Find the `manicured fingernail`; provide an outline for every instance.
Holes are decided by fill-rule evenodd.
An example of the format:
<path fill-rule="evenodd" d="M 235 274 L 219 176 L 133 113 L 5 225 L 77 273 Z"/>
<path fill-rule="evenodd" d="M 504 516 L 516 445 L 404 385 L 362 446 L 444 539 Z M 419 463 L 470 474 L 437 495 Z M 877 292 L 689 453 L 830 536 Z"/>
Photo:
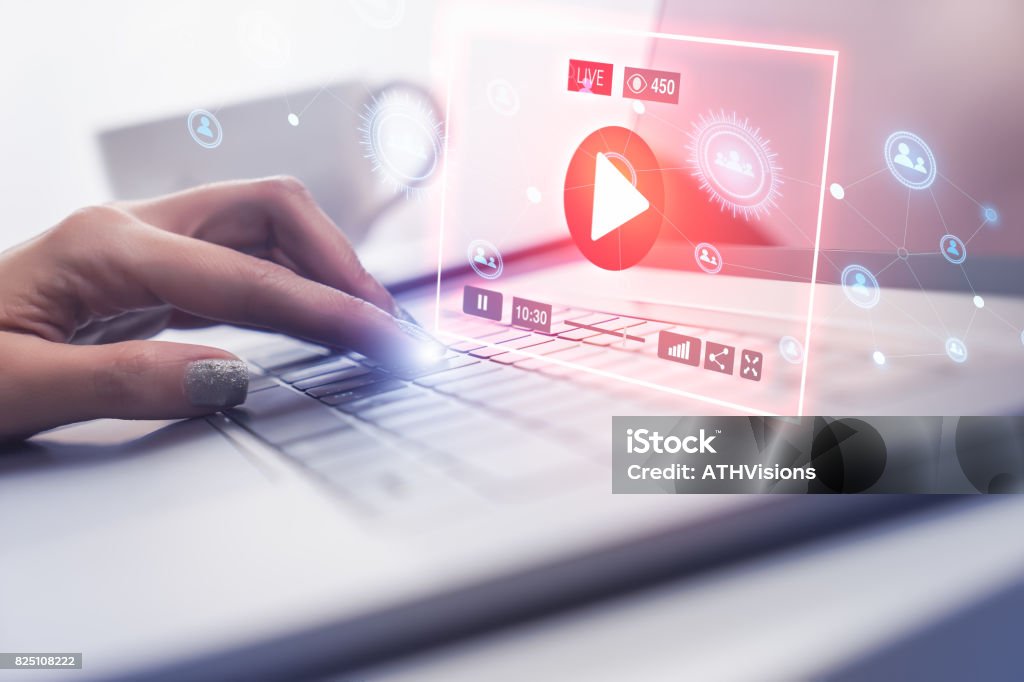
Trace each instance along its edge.
<path fill-rule="evenodd" d="M 397 319 L 396 321 L 400 329 L 411 337 L 417 340 L 422 348 L 422 355 L 410 359 L 414 362 L 426 362 L 438 360 L 444 356 L 448 348 L 418 325 L 403 319 Z"/>
<path fill-rule="evenodd" d="M 249 373 L 247 365 L 242 360 L 210 359 L 191 362 L 187 367 L 184 380 L 185 393 L 190 404 L 195 407 L 212 408 L 224 408 L 240 404 L 246 400 L 249 381 Z"/>

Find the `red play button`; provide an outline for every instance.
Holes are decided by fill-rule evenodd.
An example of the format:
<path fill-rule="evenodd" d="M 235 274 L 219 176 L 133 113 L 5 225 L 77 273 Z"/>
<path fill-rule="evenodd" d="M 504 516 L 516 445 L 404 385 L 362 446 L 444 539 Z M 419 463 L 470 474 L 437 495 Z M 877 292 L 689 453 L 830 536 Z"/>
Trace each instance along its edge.
<path fill-rule="evenodd" d="M 623 127 L 611 126 L 596 130 L 580 144 L 572 158 L 566 176 L 564 196 L 565 214 L 570 233 L 575 243 L 585 257 L 600 268 L 608 270 L 623 270 L 639 263 L 654 245 L 661 225 L 664 194 L 663 182 L 656 158 L 646 143 L 635 133 Z"/>

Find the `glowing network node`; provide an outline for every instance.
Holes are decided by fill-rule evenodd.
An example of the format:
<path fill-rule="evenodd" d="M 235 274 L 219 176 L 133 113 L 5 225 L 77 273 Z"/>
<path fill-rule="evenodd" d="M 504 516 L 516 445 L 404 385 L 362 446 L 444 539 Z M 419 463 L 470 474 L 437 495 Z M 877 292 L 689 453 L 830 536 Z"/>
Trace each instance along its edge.
<path fill-rule="evenodd" d="M 687 147 L 693 175 L 698 179 L 701 189 L 707 192 L 711 201 L 718 202 L 723 210 L 730 210 L 733 215 L 742 214 L 745 219 L 757 218 L 768 213 L 777 203 L 781 181 L 775 153 L 771 151 L 768 141 L 746 119 L 742 120 L 734 113 L 728 116 L 724 112 L 700 117 L 692 126 Z"/>
<path fill-rule="evenodd" d="M 829 188 L 830 193 L 835 199 L 839 200 L 843 200 L 845 197 L 845 188 L 841 184 L 837 183 L 832 183 Z"/>
<path fill-rule="evenodd" d="M 881 366 L 885 365 L 886 361 L 886 356 L 881 351 L 875 350 L 872 355 L 872 358 L 876 365 Z"/>
<path fill-rule="evenodd" d="M 202 109 L 196 109 L 189 114 L 187 121 L 188 130 L 193 140 L 202 147 L 213 150 L 221 144 L 223 135 L 221 124 L 214 114 Z"/>
<path fill-rule="evenodd" d="M 842 272 L 840 279 L 843 292 L 850 301 L 859 307 L 869 309 L 877 305 L 880 299 L 880 287 L 876 278 L 868 269 L 863 266 L 854 264 L 846 267 Z"/>
<path fill-rule="evenodd" d="M 980 309 L 984 308 L 985 304 L 983 297 L 979 295 L 975 295 L 973 298 L 973 302 L 976 308 Z"/>
<path fill-rule="evenodd" d="M 645 114 L 646 108 L 643 102 L 639 100 L 634 100 L 632 106 L 636 114 Z"/>
<path fill-rule="evenodd" d="M 963 341 L 955 337 L 951 337 L 946 340 L 945 346 L 946 354 L 950 359 L 959 364 L 963 363 L 967 360 L 968 354 L 966 345 Z"/>
<path fill-rule="evenodd" d="M 905 131 L 898 131 L 889 136 L 885 143 L 884 153 L 887 166 L 893 176 L 902 184 L 911 189 L 918 190 L 926 189 L 932 185 L 937 175 L 936 160 L 928 145 L 918 135 Z"/>
<path fill-rule="evenodd" d="M 287 117 L 288 122 L 291 126 L 296 127 L 298 126 L 300 121 L 298 116 L 294 113 L 289 113 Z"/>
<path fill-rule="evenodd" d="M 905 247 L 902 246 L 897 248 L 897 257 L 906 262 L 909 258 L 909 250 Z"/>
<path fill-rule="evenodd" d="M 779 342 L 779 351 L 784 360 L 792 364 L 798 364 L 802 363 L 804 351 L 801 342 L 792 336 L 783 336 Z"/>
<path fill-rule="evenodd" d="M 503 261 L 500 251 L 491 242 L 477 239 L 471 242 L 467 248 L 467 260 L 476 274 L 485 279 L 492 280 L 497 279 L 503 273 Z"/>
<path fill-rule="evenodd" d="M 723 259 L 718 249 L 710 243 L 703 242 L 696 245 L 694 251 L 694 257 L 697 264 L 703 271 L 709 274 L 716 274 L 721 271 L 724 263 Z"/>
<path fill-rule="evenodd" d="M 958 265 L 961 264 L 966 260 L 967 254 L 966 246 L 962 240 L 954 235 L 946 234 L 940 240 L 939 248 L 942 255 L 949 263 Z"/>
<path fill-rule="evenodd" d="M 518 113 L 520 106 L 520 99 L 518 93 L 512 84 L 507 80 L 498 78 L 491 81 L 487 84 L 486 92 L 489 104 L 499 114 L 510 117 Z"/>
<path fill-rule="evenodd" d="M 985 207 L 983 210 L 983 216 L 986 222 L 994 223 L 998 221 L 999 216 L 997 211 L 993 208 L 989 207 Z"/>
<path fill-rule="evenodd" d="M 526 193 L 527 199 L 532 203 L 536 204 L 540 203 L 542 199 L 542 195 L 540 191 L 537 187 L 531 186 L 527 188 Z"/>
<path fill-rule="evenodd" d="M 431 178 L 439 167 L 443 150 L 442 125 L 429 104 L 422 99 L 391 90 L 366 105 L 359 129 L 365 157 L 370 159 L 373 169 L 396 191 L 402 191 L 408 196 Z"/>

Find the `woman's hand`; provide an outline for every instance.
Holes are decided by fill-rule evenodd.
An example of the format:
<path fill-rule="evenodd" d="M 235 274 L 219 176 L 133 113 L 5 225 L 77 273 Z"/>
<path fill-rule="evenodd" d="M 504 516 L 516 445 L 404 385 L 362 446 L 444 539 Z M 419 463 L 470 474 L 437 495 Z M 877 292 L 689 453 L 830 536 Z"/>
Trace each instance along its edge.
<path fill-rule="evenodd" d="M 205 186 L 157 199 L 81 209 L 39 237 L 0 255 L 0 439 L 25 436 L 65 423 L 101 417 L 134 418 L 174 418 L 196 416 L 237 404 L 245 400 L 249 375 L 243 362 L 225 351 L 203 346 L 124 339 L 148 336 L 166 327 L 186 327 L 221 322 L 275 330 L 330 346 L 349 348 L 387 363 L 404 364 L 437 346 L 419 328 L 394 316 L 401 314 L 390 294 L 360 265 L 351 245 L 298 181 L 285 177 Z"/>

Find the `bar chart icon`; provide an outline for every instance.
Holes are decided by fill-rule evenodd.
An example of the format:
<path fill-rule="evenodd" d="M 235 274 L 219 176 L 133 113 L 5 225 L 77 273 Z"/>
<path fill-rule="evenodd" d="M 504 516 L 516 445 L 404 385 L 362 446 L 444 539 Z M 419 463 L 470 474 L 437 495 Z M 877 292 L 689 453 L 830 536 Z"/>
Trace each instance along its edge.
<path fill-rule="evenodd" d="M 701 350 L 702 342 L 699 338 L 668 332 L 661 332 L 659 335 L 658 356 L 663 359 L 693 366 L 699 366 L 701 357 Z"/>

